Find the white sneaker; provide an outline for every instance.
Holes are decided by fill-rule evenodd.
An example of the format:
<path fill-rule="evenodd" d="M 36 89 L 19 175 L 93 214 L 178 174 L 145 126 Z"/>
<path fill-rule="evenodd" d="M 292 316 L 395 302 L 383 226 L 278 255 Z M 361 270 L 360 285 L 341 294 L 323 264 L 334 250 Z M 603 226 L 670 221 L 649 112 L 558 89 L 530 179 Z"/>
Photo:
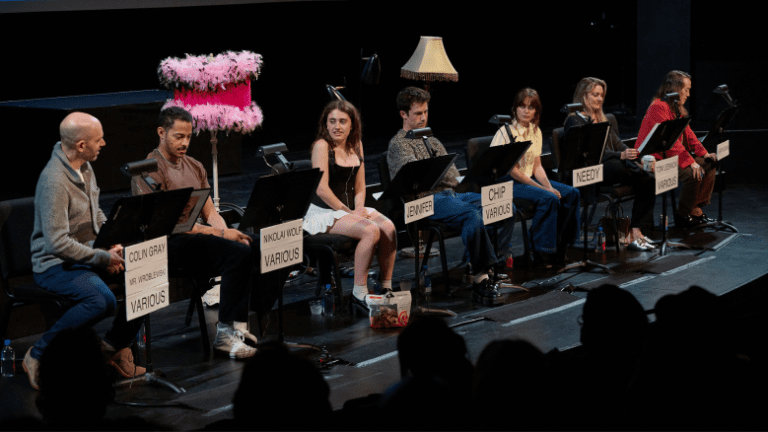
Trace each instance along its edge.
<path fill-rule="evenodd" d="M 234 329 L 240 331 L 243 335 L 245 339 L 244 341 L 249 345 L 254 346 L 259 343 L 257 337 L 248 331 L 248 323 L 244 322 L 239 322 L 235 321 L 233 325 Z"/>
<path fill-rule="evenodd" d="M 220 322 L 217 325 L 217 332 L 214 344 L 214 349 L 229 355 L 230 358 L 237 359 L 247 358 L 255 355 L 256 349 L 246 345 L 244 341 L 245 337 L 241 331 L 234 328 L 234 327 Z"/>

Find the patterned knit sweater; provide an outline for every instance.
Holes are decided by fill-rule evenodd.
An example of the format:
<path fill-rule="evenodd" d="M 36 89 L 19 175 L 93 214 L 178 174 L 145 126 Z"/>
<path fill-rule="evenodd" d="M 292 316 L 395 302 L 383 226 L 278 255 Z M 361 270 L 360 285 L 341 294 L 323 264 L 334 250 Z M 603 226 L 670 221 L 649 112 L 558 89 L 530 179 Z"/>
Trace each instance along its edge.
<path fill-rule="evenodd" d="M 430 158 L 431 156 L 422 139 L 411 139 L 405 138 L 406 132 L 401 129 L 389 142 L 387 158 L 391 179 L 394 179 L 398 171 L 405 165 L 410 162 Z M 441 181 L 439 182 L 434 190 L 418 195 L 421 197 L 436 193 L 448 189 L 455 188 L 459 184 L 458 180 L 459 174 L 458 170 L 453 163 Z M 441 142 L 436 137 L 428 137 L 429 142 L 437 156 L 447 155 L 447 152 Z"/>

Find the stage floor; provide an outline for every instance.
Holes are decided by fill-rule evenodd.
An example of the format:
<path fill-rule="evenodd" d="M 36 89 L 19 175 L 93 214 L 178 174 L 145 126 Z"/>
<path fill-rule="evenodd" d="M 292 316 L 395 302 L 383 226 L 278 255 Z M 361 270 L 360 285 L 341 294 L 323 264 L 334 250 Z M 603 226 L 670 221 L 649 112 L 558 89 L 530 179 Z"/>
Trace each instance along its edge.
<path fill-rule="evenodd" d="M 452 296 L 443 295 L 439 259 L 429 260 L 434 290 L 429 307 L 452 310 L 457 316 L 444 318 L 466 341 L 472 363 L 489 342 L 503 338 L 520 338 L 528 340 L 544 352 L 554 349 L 565 350 L 579 346 L 579 318 L 589 288 L 604 283 L 614 283 L 631 292 L 650 313 L 659 298 L 682 291 L 696 284 L 720 296 L 746 286 L 764 285 L 768 269 L 768 230 L 765 223 L 768 206 L 763 187 L 731 186 L 724 194 L 725 218 L 738 228 L 739 233 L 699 234 L 670 227 L 669 236 L 674 242 L 697 240 L 700 249 L 670 249 L 663 258 L 656 252 L 607 251 L 606 255 L 590 254 L 589 260 L 607 263 L 617 274 L 608 275 L 597 270 L 585 272 L 573 270 L 558 274 L 553 270 L 524 271 L 519 226 L 515 230 L 515 269 L 510 273 L 514 282 L 528 288 L 527 292 L 511 288 L 502 290 L 506 304 L 494 307 L 479 306 L 471 301 L 470 289 L 461 283 L 465 267 L 460 266 L 462 249 L 460 237 L 447 240 Z M 209 361 L 204 361 L 196 317 L 188 328 L 183 324 L 188 302 L 182 301 L 152 314 L 153 341 L 152 352 L 155 370 L 187 391 L 181 395 L 155 383 L 138 382 L 116 389 L 118 402 L 145 403 L 152 407 L 140 407 L 115 404 L 109 408 L 108 417 L 119 418 L 134 414 L 178 430 L 198 429 L 209 423 L 232 416 L 232 397 L 238 385 L 244 363 L 217 356 Z M 365 318 L 353 319 L 350 315 L 335 316 L 311 315 L 306 298 L 314 293 L 316 279 L 305 276 L 285 288 L 285 337 L 287 341 L 304 343 L 326 348 L 331 356 L 353 364 L 332 366 L 325 374 L 333 408 L 338 409 L 349 399 L 382 392 L 400 379 L 396 347 L 397 329 L 373 330 Z M 38 417 L 34 401 L 36 395 L 21 368 L 20 358 L 41 335 L 34 335 L 12 341 L 17 353 L 17 375 L 11 379 L 3 378 L 0 419 L 28 415 Z M 397 257 L 394 283 L 414 277 L 412 260 Z M 206 307 L 208 334 L 214 339 L 218 308 Z M 277 338 L 277 313 L 272 310 L 266 340 Z M 352 287 L 352 281 L 347 277 L 343 283 L 345 306 Z M 582 260 L 581 249 L 571 248 L 567 254 L 572 261 Z M 414 310 L 425 302 L 414 289 L 412 293 Z M 104 320 L 95 328 L 102 337 L 111 320 Z M 316 350 L 296 348 L 297 352 L 316 358 Z M 710 217 L 716 217 L 716 194 L 714 204 L 707 208 Z M 649 230 L 646 235 L 659 240 L 662 232 Z M 600 204 L 593 222 L 597 222 L 606 204 Z M 661 211 L 661 199 L 656 204 L 656 221 Z M 631 212 L 630 204 L 625 206 L 625 212 Z"/>

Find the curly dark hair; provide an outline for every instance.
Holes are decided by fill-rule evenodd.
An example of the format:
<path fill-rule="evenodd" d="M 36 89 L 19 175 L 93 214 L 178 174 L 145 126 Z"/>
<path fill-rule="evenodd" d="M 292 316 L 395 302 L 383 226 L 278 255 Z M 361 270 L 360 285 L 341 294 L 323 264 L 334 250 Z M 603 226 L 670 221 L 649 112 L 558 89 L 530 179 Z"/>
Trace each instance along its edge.
<path fill-rule="evenodd" d="M 408 113 L 412 105 L 415 103 L 421 104 L 430 102 L 431 95 L 423 89 L 411 86 L 404 89 L 397 94 L 397 104 L 398 110 Z"/>
<path fill-rule="evenodd" d="M 325 107 L 320 117 L 318 124 L 318 130 L 316 135 L 315 142 L 321 139 L 325 140 L 332 149 L 336 146 L 327 128 L 327 121 L 328 117 L 334 110 L 338 110 L 347 114 L 351 120 L 351 127 L 349 135 L 345 144 L 345 149 L 349 154 L 354 153 L 362 157 L 360 146 L 362 135 L 361 130 L 362 126 L 360 116 L 358 110 L 350 102 L 343 100 L 336 100 L 328 103 Z"/>
<path fill-rule="evenodd" d="M 667 93 L 678 92 L 678 93 L 684 88 L 684 79 L 687 78 L 692 81 L 691 75 L 682 71 L 673 70 L 666 75 L 663 82 L 652 99 L 652 103 L 659 99 L 663 98 Z M 668 104 L 677 118 L 681 115 L 688 116 L 688 111 L 679 101 L 676 103 L 671 103 L 667 101 Z"/>
<path fill-rule="evenodd" d="M 178 107 L 171 107 L 161 110 L 158 119 L 158 127 L 168 130 L 173 126 L 176 120 L 188 122 L 194 125 L 194 120 L 191 114 L 186 110 L 182 108 Z"/>

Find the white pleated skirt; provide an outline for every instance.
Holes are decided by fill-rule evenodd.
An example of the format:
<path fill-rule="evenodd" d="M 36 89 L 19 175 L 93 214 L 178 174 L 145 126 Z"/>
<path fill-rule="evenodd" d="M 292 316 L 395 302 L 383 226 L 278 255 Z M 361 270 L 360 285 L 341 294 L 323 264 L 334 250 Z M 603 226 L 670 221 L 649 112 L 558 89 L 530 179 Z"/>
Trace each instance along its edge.
<path fill-rule="evenodd" d="M 349 214 L 349 213 L 343 210 L 335 210 L 322 208 L 311 203 L 303 221 L 303 229 L 312 235 L 321 233 L 325 233 L 334 225 L 335 221 Z M 369 214 L 376 209 L 365 207 Z"/>

